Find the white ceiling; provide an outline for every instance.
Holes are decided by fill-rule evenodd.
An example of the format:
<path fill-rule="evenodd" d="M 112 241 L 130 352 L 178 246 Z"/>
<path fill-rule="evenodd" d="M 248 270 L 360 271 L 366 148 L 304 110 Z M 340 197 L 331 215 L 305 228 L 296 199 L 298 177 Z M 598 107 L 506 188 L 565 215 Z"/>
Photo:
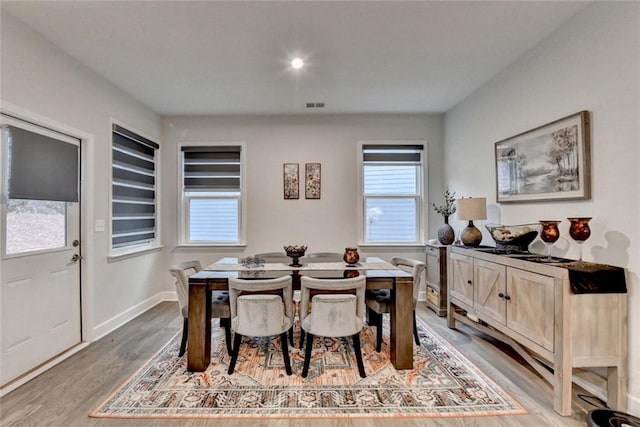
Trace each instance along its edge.
<path fill-rule="evenodd" d="M 161 115 L 340 113 L 437 113 L 447 111 L 473 92 L 581 10 L 588 3 L 573 1 L 470 1 L 310 2 L 232 1 L 13 1 L 1 0 L 2 11 L 12 14 L 87 66 Z M 288 67 L 293 56 L 302 56 L 308 65 L 296 73 Z M 307 110 L 306 102 L 325 102 L 325 109 Z"/>

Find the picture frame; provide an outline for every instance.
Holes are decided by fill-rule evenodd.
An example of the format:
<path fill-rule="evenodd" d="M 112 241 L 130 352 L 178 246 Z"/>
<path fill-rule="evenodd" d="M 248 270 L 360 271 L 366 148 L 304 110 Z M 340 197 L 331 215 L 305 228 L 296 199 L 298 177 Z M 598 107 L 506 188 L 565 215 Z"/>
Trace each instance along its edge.
<path fill-rule="evenodd" d="M 320 199 L 321 191 L 321 163 L 305 163 L 305 199 Z"/>
<path fill-rule="evenodd" d="M 283 163 L 283 195 L 284 199 L 299 199 L 299 163 Z"/>
<path fill-rule="evenodd" d="M 536 202 L 581 199 L 591 199 L 590 148 L 590 119 L 588 111 L 581 111 L 495 143 L 496 191 L 496 202 L 501 203 Z"/>

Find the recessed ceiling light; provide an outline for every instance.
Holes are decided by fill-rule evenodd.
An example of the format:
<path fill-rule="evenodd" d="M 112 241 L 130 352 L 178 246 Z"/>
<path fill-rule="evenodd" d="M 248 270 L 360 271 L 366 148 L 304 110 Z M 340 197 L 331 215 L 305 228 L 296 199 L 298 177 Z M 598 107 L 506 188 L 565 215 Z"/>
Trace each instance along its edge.
<path fill-rule="evenodd" d="M 292 60 L 291 63 L 292 68 L 297 69 L 301 69 L 304 65 L 304 61 L 300 58 L 296 58 Z"/>

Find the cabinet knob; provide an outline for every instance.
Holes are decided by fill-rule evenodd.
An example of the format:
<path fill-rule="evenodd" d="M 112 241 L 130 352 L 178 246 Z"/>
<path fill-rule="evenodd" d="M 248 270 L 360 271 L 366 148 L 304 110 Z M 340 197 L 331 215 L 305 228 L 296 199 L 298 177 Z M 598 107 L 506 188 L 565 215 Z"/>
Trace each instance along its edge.
<path fill-rule="evenodd" d="M 473 281 L 469 280 L 468 279 L 467 284 L 472 284 L 472 282 Z"/>
<path fill-rule="evenodd" d="M 499 298 L 503 298 L 506 296 L 502 293 L 500 293 L 498 294 Z"/>
<path fill-rule="evenodd" d="M 508 295 L 505 295 L 504 297 L 506 301 L 507 299 L 507 301 L 511 299 L 512 298 Z"/>

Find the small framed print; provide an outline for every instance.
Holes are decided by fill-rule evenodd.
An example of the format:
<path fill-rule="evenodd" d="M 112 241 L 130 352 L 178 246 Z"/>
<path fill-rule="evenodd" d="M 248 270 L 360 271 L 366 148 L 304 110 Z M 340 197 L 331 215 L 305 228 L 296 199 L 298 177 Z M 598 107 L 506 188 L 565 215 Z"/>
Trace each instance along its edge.
<path fill-rule="evenodd" d="M 320 199 L 321 189 L 321 163 L 305 163 L 305 199 Z"/>
<path fill-rule="evenodd" d="M 283 163 L 283 175 L 284 195 L 284 199 L 299 199 L 299 163 Z"/>

